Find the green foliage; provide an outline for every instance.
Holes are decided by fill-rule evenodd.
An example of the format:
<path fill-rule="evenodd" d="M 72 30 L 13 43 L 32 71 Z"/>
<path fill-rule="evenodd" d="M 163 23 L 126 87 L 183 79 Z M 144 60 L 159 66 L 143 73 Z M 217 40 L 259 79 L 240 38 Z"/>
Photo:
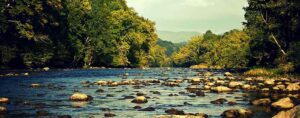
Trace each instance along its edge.
<path fill-rule="evenodd" d="M 299 69 L 299 63 L 297 55 L 298 54 L 294 54 L 300 50 L 294 47 L 299 41 L 300 37 L 299 36 L 300 18 L 299 14 L 300 8 L 300 2 L 295 0 L 289 1 L 284 0 L 270 1 L 263 0 L 263 1 L 252 0 L 248 0 L 248 5 L 245 9 L 246 12 L 245 16 L 246 22 L 244 23 L 246 27 L 246 32 L 252 39 L 250 43 L 250 65 L 252 66 L 275 67 L 279 67 L 279 65 L 289 65 L 289 63 L 294 63 Z"/>
<path fill-rule="evenodd" d="M 180 47 L 184 46 L 179 43 L 175 43 L 175 44 L 169 41 L 165 41 L 160 39 L 158 39 L 157 44 L 162 47 L 166 48 L 166 55 L 169 56 L 170 56 L 174 53 L 178 51 L 179 51 Z"/>
<path fill-rule="evenodd" d="M 187 44 L 187 45 L 180 49 L 179 52 L 173 55 L 173 61 L 175 65 L 180 66 L 189 66 L 201 63 L 206 64 L 211 67 L 232 68 L 242 68 L 247 66 L 248 62 L 247 56 L 249 48 L 248 44 L 250 40 L 249 36 L 242 31 L 236 30 L 230 30 L 232 31 L 228 32 L 221 36 L 214 34 L 210 31 L 208 31 L 202 36 L 193 37 Z"/>
<path fill-rule="evenodd" d="M 125 0 L 46 0 L 42 1 L 38 0 L 18 0 L 14 1 L 1 1 L 0 8 L 0 19 L 1 27 L 0 34 L 1 38 L 0 51 L 1 67 L 10 67 L 14 68 L 29 67 L 41 67 L 45 66 L 54 67 L 79 67 L 88 68 L 92 66 L 135 67 L 141 67 L 153 65 L 163 65 L 164 60 L 159 59 L 165 59 L 164 51 L 159 52 L 161 48 L 156 44 L 157 38 L 153 22 L 138 15 L 134 10 L 127 7 Z M 159 53 L 154 55 L 151 51 L 152 48 Z M 10 66 L 14 64 L 17 66 Z"/>

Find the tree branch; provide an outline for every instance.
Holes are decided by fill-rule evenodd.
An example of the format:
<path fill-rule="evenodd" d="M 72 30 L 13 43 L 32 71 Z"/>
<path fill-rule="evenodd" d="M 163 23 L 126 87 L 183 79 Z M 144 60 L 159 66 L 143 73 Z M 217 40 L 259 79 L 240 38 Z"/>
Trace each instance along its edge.
<path fill-rule="evenodd" d="M 271 31 L 271 36 L 274 41 L 283 54 L 286 55 L 286 53 L 282 48 L 278 41 L 277 40 L 277 39 Z M 261 17 L 266 25 L 268 26 L 268 30 L 269 28 L 269 27 L 268 23 L 264 17 L 262 13 L 260 13 Z"/>

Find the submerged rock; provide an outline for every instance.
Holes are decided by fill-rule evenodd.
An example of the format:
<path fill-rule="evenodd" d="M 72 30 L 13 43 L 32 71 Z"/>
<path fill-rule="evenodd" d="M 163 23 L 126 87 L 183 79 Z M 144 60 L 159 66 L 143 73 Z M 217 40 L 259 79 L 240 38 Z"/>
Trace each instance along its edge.
<path fill-rule="evenodd" d="M 137 103 L 139 104 L 143 103 L 147 103 L 148 101 L 145 96 L 137 96 L 134 100 L 130 101 L 133 103 Z"/>
<path fill-rule="evenodd" d="M 258 99 L 251 102 L 251 104 L 255 105 L 256 106 L 266 106 L 271 104 L 271 100 L 268 98 L 261 98 L 263 99 Z"/>
<path fill-rule="evenodd" d="M 288 97 L 287 98 L 283 98 L 273 103 L 272 104 L 271 106 L 275 108 L 282 109 L 288 109 L 294 107 L 293 101 Z"/>
<path fill-rule="evenodd" d="M 0 103 L 9 103 L 9 99 L 7 98 L 0 98 Z"/>
<path fill-rule="evenodd" d="M 75 101 L 89 101 L 93 99 L 92 96 L 87 95 L 82 93 L 74 93 L 70 98 L 70 100 Z"/>
<path fill-rule="evenodd" d="M 219 98 L 219 99 L 212 101 L 209 103 L 216 104 L 222 104 L 227 101 L 225 98 Z"/>
<path fill-rule="evenodd" d="M 155 111 L 155 108 L 151 107 L 146 107 L 148 108 L 141 109 L 138 111 Z"/>
<path fill-rule="evenodd" d="M 105 112 L 104 117 L 115 117 L 116 115 L 112 113 L 106 113 Z"/>
<path fill-rule="evenodd" d="M 225 118 L 250 118 L 252 114 L 252 111 L 248 109 L 229 109 L 231 110 L 227 110 L 222 113 L 221 116 Z"/>
<path fill-rule="evenodd" d="M 205 93 L 202 91 L 199 90 L 195 92 L 196 96 L 205 96 Z"/>
<path fill-rule="evenodd" d="M 287 111 L 282 111 L 278 113 L 274 116 L 271 118 L 299 118 L 300 116 L 300 105 L 299 105 L 297 106 L 296 106 L 293 108 Z"/>
<path fill-rule="evenodd" d="M 97 91 L 96 89 L 96 93 L 101 93 L 106 92 L 102 89 L 98 89 Z"/>
<path fill-rule="evenodd" d="M 228 101 L 228 103 L 227 104 L 231 106 L 236 105 L 238 103 L 235 101 Z"/>
<path fill-rule="evenodd" d="M 7 111 L 6 107 L 4 107 L 0 106 L 0 114 L 6 114 L 7 112 Z"/>
<path fill-rule="evenodd" d="M 183 110 L 179 110 L 172 108 L 165 111 L 165 113 L 172 115 L 185 115 L 185 112 Z"/>

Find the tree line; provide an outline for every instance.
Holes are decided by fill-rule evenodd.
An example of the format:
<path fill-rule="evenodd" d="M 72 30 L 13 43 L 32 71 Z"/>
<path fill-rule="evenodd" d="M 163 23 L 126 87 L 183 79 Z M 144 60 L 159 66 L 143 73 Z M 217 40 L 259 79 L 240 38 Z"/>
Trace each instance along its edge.
<path fill-rule="evenodd" d="M 208 31 L 201 36 L 194 37 L 189 41 L 187 45 L 181 48 L 178 53 L 173 54 L 172 58 L 175 66 L 188 66 L 201 63 L 211 67 L 228 68 L 262 67 L 267 68 L 279 68 L 285 71 L 300 71 L 300 20 L 300 1 L 296 0 L 248 0 L 248 6 L 244 8 L 246 21 L 242 24 L 246 27 L 242 30 L 232 30 L 221 35 L 218 35 Z"/>
<path fill-rule="evenodd" d="M 87 68 L 93 66 L 124 67 L 135 67 L 160 66 L 164 62 L 165 54 L 164 49 L 156 44 L 158 37 L 154 28 L 155 23 L 138 15 L 133 9 L 128 7 L 125 0 L 1 0 L 0 5 L 0 29 L 0 35 L 1 39 L 0 48 L 0 62 L 1 68 L 37 68 L 47 66 L 61 68 L 72 67 Z"/>
<path fill-rule="evenodd" d="M 19 0 L 1 0 L 0 5 L 0 62 L 1 68 L 37 68 L 46 66 L 63 68 L 68 67 L 88 68 L 94 66 L 123 67 L 176 66 L 187 67 L 197 64 L 203 64 L 209 67 L 218 68 L 236 68 L 255 67 L 278 68 L 288 71 L 300 70 L 300 31 L 299 27 L 300 21 L 299 15 L 300 9 L 300 1 L 296 0 L 248 0 L 248 5 L 244 8 L 245 12 L 245 16 L 244 29 L 240 30 L 234 29 L 223 34 L 216 34 L 209 30 L 202 35 L 193 37 L 183 46 L 169 42 L 159 40 L 155 30 L 155 23 L 138 15 L 133 9 L 128 7 L 125 0 Z"/>

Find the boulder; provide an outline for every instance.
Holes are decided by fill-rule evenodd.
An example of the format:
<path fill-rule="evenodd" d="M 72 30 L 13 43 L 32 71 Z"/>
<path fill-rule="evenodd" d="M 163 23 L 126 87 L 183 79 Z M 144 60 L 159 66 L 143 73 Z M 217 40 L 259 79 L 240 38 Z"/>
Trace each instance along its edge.
<path fill-rule="evenodd" d="M 145 96 L 138 96 L 133 100 L 130 102 L 135 103 L 139 103 L 137 104 L 147 103 L 148 101 Z"/>
<path fill-rule="evenodd" d="M 210 90 L 211 87 L 207 85 L 204 85 L 203 89 L 206 90 Z"/>
<path fill-rule="evenodd" d="M 217 79 L 216 84 L 220 85 L 224 85 L 225 83 L 225 81 L 223 80 L 218 80 Z"/>
<path fill-rule="evenodd" d="M 0 114 L 6 114 L 7 112 L 7 111 L 6 107 L 4 107 L 0 106 Z"/>
<path fill-rule="evenodd" d="M 51 69 L 49 67 L 45 67 L 44 66 L 43 71 L 49 71 Z"/>
<path fill-rule="evenodd" d="M 244 84 L 241 82 L 233 81 L 229 83 L 229 87 L 231 88 L 235 88 L 239 86 L 242 86 Z"/>
<path fill-rule="evenodd" d="M 222 104 L 227 101 L 227 100 L 223 98 L 219 98 L 219 99 L 212 101 L 209 103 L 216 104 Z"/>
<path fill-rule="evenodd" d="M 82 93 L 74 93 L 70 98 L 71 101 L 91 101 L 93 99 L 92 96 L 87 95 Z"/>
<path fill-rule="evenodd" d="M 274 116 L 271 118 L 299 118 L 300 116 L 300 105 L 299 105 L 297 106 L 296 106 L 291 109 L 287 111 L 282 111 L 278 113 Z"/>
<path fill-rule="evenodd" d="M 107 85 L 109 83 L 106 81 L 101 81 L 103 80 L 95 82 L 95 84 L 100 85 Z"/>
<path fill-rule="evenodd" d="M 251 85 L 247 84 L 243 85 L 242 84 L 242 89 L 246 90 L 250 90 L 251 89 Z"/>
<path fill-rule="evenodd" d="M 200 78 L 192 78 L 191 81 L 191 83 L 196 84 L 198 84 L 202 81 L 201 80 Z"/>
<path fill-rule="evenodd" d="M 195 85 L 190 85 L 188 86 L 187 86 L 186 90 L 189 92 L 193 93 L 197 91 L 201 90 L 199 86 Z"/>
<path fill-rule="evenodd" d="M 185 115 L 185 112 L 183 110 L 179 110 L 172 108 L 170 109 L 168 109 L 164 112 L 171 115 Z"/>
<path fill-rule="evenodd" d="M 215 87 L 211 88 L 212 91 L 217 92 L 229 92 L 233 90 L 229 88 L 224 86 L 217 86 L 219 87 Z"/>
<path fill-rule="evenodd" d="M 254 100 L 250 103 L 253 105 L 258 106 L 266 106 L 271 104 L 271 100 L 268 98 L 263 98 L 261 99 Z"/>
<path fill-rule="evenodd" d="M 204 76 L 208 77 L 214 75 L 212 73 L 207 71 L 207 72 L 204 73 Z"/>
<path fill-rule="evenodd" d="M 153 117 L 156 118 L 206 118 L 208 117 L 202 116 L 188 115 L 160 115 L 158 116 Z"/>
<path fill-rule="evenodd" d="M 229 109 L 231 110 L 227 110 L 222 113 L 221 116 L 227 118 L 250 118 L 252 114 L 252 111 L 248 109 Z"/>
<path fill-rule="evenodd" d="M 252 81 L 253 79 L 249 77 L 245 78 L 246 81 Z"/>
<path fill-rule="evenodd" d="M 195 113 L 196 118 L 208 118 L 208 115 L 203 113 Z"/>
<path fill-rule="evenodd" d="M 286 89 L 289 91 L 299 91 L 300 89 L 299 82 L 295 83 L 293 83 L 288 85 Z"/>
<path fill-rule="evenodd" d="M 268 79 L 264 81 L 264 84 L 267 85 L 274 85 L 275 84 L 275 80 L 273 79 Z"/>
<path fill-rule="evenodd" d="M 9 99 L 7 98 L 0 98 L 0 103 L 9 103 Z"/>
<path fill-rule="evenodd" d="M 284 98 L 283 98 L 271 104 L 273 105 L 270 105 L 274 108 L 283 109 L 288 109 L 294 107 L 293 101 L 288 97 Z"/>
<path fill-rule="evenodd" d="M 225 72 L 224 75 L 225 76 L 231 76 L 233 75 L 229 72 Z"/>

